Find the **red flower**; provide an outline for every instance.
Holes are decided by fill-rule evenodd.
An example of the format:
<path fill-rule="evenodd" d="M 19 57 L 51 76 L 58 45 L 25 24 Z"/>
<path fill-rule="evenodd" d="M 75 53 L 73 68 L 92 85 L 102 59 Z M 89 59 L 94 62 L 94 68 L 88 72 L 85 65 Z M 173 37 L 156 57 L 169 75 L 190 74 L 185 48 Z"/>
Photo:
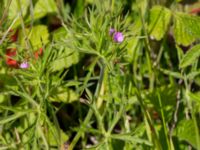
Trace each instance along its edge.
<path fill-rule="evenodd" d="M 38 59 L 40 55 L 41 56 L 43 53 L 43 48 L 39 48 L 39 50 L 38 50 L 34 53 L 35 59 Z"/>
<path fill-rule="evenodd" d="M 191 10 L 190 13 L 192 14 L 196 14 L 200 13 L 200 8 L 195 8 Z"/>
<path fill-rule="evenodd" d="M 7 49 L 6 54 L 6 64 L 11 67 L 17 68 L 18 66 L 18 62 L 11 57 L 16 56 L 16 48 L 10 48 L 12 49 Z"/>

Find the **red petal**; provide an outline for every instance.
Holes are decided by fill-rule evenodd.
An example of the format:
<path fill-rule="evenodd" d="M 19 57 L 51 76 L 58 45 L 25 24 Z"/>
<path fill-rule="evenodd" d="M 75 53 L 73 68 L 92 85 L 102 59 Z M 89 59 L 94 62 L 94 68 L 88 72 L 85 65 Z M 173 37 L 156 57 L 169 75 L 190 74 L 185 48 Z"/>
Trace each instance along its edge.
<path fill-rule="evenodd" d="M 16 48 L 10 48 L 12 49 L 7 49 L 6 51 L 6 55 L 9 56 L 16 56 Z"/>
<path fill-rule="evenodd" d="M 40 55 L 41 56 L 43 52 L 43 49 L 41 48 L 34 53 L 35 59 L 38 59 Z"/>
<path fill-rule="evenodd" d="M 200 12 L 200 8 L 196 8 L 194 9 L 193 9 L 189 12 L 192 14 L 196 14 Z"/>

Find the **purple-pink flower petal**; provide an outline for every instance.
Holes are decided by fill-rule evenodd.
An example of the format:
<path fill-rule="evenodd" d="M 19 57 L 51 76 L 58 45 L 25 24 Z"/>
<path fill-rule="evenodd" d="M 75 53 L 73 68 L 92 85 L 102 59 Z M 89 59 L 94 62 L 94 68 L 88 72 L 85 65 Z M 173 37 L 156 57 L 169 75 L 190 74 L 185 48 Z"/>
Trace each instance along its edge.
<path fill-rule="evenodd" d="M 115 29 L 114 28 L 110 28 L 109 33 L 109 35 L 113 35 L 114 32 L 115 34 Z"/>
<path fill-rule="evenodd" d="M 124 38 L 123 34 L 120 32 L 115 32 L 113 36 L 113 40 L 118 43 L 119 43 L 123 42 Z"/>
<path fill-rule="evenodd" d="M 24 62 L 20 64 L 20 68 L 24 69 L 29 68 L 29 66 L 28 62 Z"/>

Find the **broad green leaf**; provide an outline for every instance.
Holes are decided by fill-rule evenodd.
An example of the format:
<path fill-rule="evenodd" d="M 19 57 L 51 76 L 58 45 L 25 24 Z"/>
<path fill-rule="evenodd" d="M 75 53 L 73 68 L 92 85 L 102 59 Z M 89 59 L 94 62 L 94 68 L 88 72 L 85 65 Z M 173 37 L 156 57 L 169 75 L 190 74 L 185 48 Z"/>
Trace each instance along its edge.
<path fill-rule="evenodd" d="M 147 95 L 147 104 L 149 104 L 153 106 L 153 107 L 159 115 L 160 117 L 161 115 L 161 109 L 163 110 L 164 114 L 165 120 L 168 121 L 172 119 L 173 112 L 174 110 L 174 106 L 176 105 L 176 101 L 177 87 L 175 86 L 163 86 L 161 87 L 156 89 Z M 160 105 L 159 100 L 158 94 L 159 92 L 161 103 L 162 101 L 162 106 Z"/>
<path fill-rule="evenodd" d="M 183 57 L 181 60 L 179 67 L 180 65 L 180 68 L 182 68 L 186 67 L 194 63 L 195 60 L 196 62 L 196 60 L 200 55 L 200 44 L 196 45 L 187 51 L 187 52 Z"/>
<path fill-rule="evenodd" d="M 180 140 L 185 141 L 189 143 L 195 148 L 197 148 L 197 146 L 196 137 L 198 133 L 196 133 L 194 122 L 191 120 L 182 120 L 182 121 L 178 123 L 178 125 L 174 131 L 173 135 L 178 137 L 179 139 Z"/>
<path fill-rule="evenodd" d="M 177 44 L 180 44 L 186 46 L 190 45 L 193 42 L 198 38 L 200 38 L 200 17 L 196 16 L 192 16 L 184 13 L 176 13 L 174 19 L 174 33 L 175 39 Z"/>
<path fill-rule="evenodd" d="M 66 88 L 58 87 L 60 88 L 58 88 L 52 92 L 52 97 L 50 97 L 50 101 L 57 102 L 71 103 L 72 102 L 78 100 L 78 96 L 73 90 Z"/>
<path fill-rule="evenodd" d="M 63 42 L 67 37 L 68 35 L 65 29 L 64 28 L 60 28 L 53 33 L 53 38 L 57 44 L 55 46 L 57 50 L 57 56 L 55 60 L 51 62 L 51 71 L 56 71 L 61 70 L 65 68 L 69 68 L 71 65 L 76 64 L 79 60 L 79 55 L 77 51 L 71 48 L 67 48 L 69 47 L 65 46 L 65 42 Z"/>
<path fill-rule="evenodd" d="M 58 146 L 57 140 L 61 140 L 60 143 L 63 144 L 69 139 L 69 136 L 66 134 L 60 129 L 56 129 L 56 128 L 52 123 L 51 128 L 51 130 L 50 128 L 47 136 L 49 136 L 47 138 L 51 146 L 54 147 Z M 60 133 L 60 137 L 56 137 L 57 130 L 61 130 L 59 131 Z M 56 139 L 57 138 L 59 139 Z"/>
<path fill-rule="evenodd" d="M 18 7 L 17 0 L 12 0 L 12 1 L 9 7 L 8 16 L 9 19 L 12 20 L 18 16 L 20 12 L 20 9 L 18 8 L 21 7 L 22 15 L 24 17 L 26 15 L 28 7 L 30 3 L 30 1 L 26 0 L 20 0 L 20 6 Z M 7 2 L 10 2 L 7 0 L 3 0 L 6 2 L 3 4 L 7 5 Z"/>
<path fill-rule="evenodd" d="M 193 92 L 188 92 L 188 95 L 191 101 L 194 102 L 193 108 L 194 110 L 194 112 L 199 113 L 200 111 L 200 92 L 192 93 Z"/>
<path fill-rule="evenodd" d="M 157 40 L 161 40 L 167 31 L 167 29 L 168 29 L 171 18 L 171 11 L 168 9 L 164 7 L 160 6 L 154 6 L 150 11 L 150 17 L 148 29 L 150 36 L 156 39 Z"/>
<path fill-rule="evenodd" d="M 23 19 L 27 13 L 28 7 L 29 9 L 30 1 L 28 0 L 20 0 L 20 4 L 18 7 L 17 0 L 12 0 L 10 5 L 9 7 L 8 14 L 8 18 L 11 22 L 16 18 L 15 22 L 12 27 L 12 29 L 13 29 L 19 26 L 21 22 L 20 17 L 20 7 L 21 9 Z M 8 0 L 4 0 L 4 4 L 6 8 L 6 4 L 7 5 L 9 1 Z"/>
<path fill-rule="evenodd" d="M 38 2 L 36 4 L 34 8 L 34 19 L 38 19 L 43 17 L 49 13 L 56 13 L 58 11 L 56 5 L 55 1 L 53 0 L 38 0 Z"/>
<path fill-rule="evenodd" d="M 61 27 L 59 28 L 52 33 L 53 34 L 53 38 L 56 42 L 57 41 L 67 38 L 68 33 L 67 32 L 65 28 L 63 27 Z"/>
<path fill-rule="evenodd" d="M 43 25 L 36 25 L 38 26 L 33 26 L 32 29 L 27 28 L 26 31 L 26 33 L 31 44 L 34 50 L 36 50 L 40 48 L 44 45 L 48 43 L 49 41 L 49 34 L 47 26 Z M 23 47 L 25 46 L 25 42 L 24 35 L 21 29 L 19 33 L 19 38 L 20 42 Z"/>

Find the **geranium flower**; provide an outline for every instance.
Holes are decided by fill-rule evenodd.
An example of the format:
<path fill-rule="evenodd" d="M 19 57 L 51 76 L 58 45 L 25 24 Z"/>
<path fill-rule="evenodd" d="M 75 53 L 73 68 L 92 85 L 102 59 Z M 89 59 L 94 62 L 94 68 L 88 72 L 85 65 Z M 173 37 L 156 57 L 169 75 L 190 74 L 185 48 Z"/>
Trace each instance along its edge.
<path fill-rule="evenodd" d="M 119 43 L 123 42 L 124 38 L 123 34 L 120 32 L 115 32 L 113 36 L 113 40 L 118 43 Z"/>
<path fill-rule="evenodd" d="M 17 56 L 16 55 L 16 48 L 11 48 L 13 49 L 7 49 L 6 54 L 6 64 L 11 67 L 17 68 L 18 66 L 18 62 L 11 57 Z"/>
<path fill-rule="evenodd" d="M 119 43 L 123 42 L 124 38 L 124 35 L 120 32 L 116 31 L 114 28 L 110 28 L 109 33 L 110 36 L 112 36 L 114 41 L 118 43 Z"/>
<path fill-rule="evenodd" d="M 25 69 L 29 68 L 29 66 L 28 62 L 24 61 L 26 62 L 24 62 L 20 64 L 20 68 Z"/>

